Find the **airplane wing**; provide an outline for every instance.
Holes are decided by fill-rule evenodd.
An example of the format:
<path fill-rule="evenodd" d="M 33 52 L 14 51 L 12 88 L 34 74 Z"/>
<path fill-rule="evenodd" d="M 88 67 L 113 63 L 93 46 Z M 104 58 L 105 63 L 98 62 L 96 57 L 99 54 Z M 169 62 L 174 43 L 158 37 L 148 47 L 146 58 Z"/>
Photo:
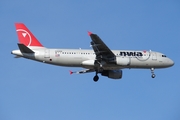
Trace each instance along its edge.
<path fill-rule="evenodd" d="M 99 61 L 104 60 L 102 61 L 110 62 L 114 61 L 116 57 L 112 51 L 107 47 L 105 43 L 101 40 L 99 36 L 90 32 L 88 32 L 88 34 L 91 38 L 92 39 L 91 44 L 92 47 L 96 55 L 96 59 Z"/>
<path fill-rule="evenodd" d="M 70 74 L 75 74 L 73 73 L 80 74 L 92 72 L 96 71 L 93 69 L 83 69 L 85 70 L 76 71 L 72 72 L 74 71 L 70 71 L 69 70 Z"/>

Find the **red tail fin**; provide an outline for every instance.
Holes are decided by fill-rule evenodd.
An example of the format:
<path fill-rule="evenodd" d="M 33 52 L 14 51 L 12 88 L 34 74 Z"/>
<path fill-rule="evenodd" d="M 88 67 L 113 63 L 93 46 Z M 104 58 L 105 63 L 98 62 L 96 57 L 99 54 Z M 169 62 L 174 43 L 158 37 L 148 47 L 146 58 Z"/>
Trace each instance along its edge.
<path fill-rule="evenodd" d="M 43 47 L 43 46 L 36 38 L 29 30 L 23 23 L 15 23 L 17 33 L 20 44 L 21 43 L 27 46 L 36 46 Z"/>

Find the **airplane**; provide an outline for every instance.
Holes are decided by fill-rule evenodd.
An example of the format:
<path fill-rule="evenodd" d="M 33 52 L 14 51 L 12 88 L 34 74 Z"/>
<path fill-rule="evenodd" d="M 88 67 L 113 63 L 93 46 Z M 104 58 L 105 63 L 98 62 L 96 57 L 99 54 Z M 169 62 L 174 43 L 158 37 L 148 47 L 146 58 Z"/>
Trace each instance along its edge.
<path fill-rule="evenodd" d="M 18 36 L 19 42 L 18 44 L 19 50 L 14 50 L 10 53 L 16 55 L 15 58 L 23 57 L 24 58 L 37 61 L 44 63 L 60 66 L 71 67 L 81 67 L 85 69 L 78 71 L 70 71 L 70 74 L 75 74 L 73 73 L 80 74 L 92 72 L 95 72 L 95 75 L 93 79 L 96 83 L 99 79 L 98 73 L 109 78 L 114 79 L 121 79 L 123 74 L 122 70 L 126 68 L 131 69 L 131 68 L 144 69 L 149 69 L 151 70 L 152 78 L 155 78 L 154 70 L 157 69 L 170 67 L 174 65 L 174 62 L 164 54 L 162 53 L 149 50 L 150 51 L 142 50 L 111 50 L 101 39 L 98 35 L 91 32 L 88 32 L 89 37 L 90 35 L 91 41 L 90 43 L 93 50 L 89 49 L 52 49 L 44 47 L 30 31 L 23 23 L 15 23 L 16 31 Z"/>

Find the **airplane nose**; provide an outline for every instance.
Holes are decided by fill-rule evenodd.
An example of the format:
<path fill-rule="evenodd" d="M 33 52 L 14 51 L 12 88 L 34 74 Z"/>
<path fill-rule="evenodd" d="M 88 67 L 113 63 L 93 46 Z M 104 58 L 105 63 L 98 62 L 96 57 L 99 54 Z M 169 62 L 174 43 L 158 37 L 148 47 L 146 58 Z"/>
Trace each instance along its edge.
<path fill-rule="evenodd" d="M 173 66 L 174 65 L 174 61 L 170 59 L 168 60 L 169 66 Z"/>

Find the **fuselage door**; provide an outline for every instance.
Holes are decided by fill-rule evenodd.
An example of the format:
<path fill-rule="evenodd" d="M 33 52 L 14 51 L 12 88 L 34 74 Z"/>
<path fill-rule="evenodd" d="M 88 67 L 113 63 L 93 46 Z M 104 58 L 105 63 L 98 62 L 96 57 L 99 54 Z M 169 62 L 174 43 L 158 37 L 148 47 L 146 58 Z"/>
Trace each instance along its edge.
<path fill-rule="evenodd" d="M 157 60 L 157 56 L 155 52 L 153 52 L 152 55 L 152 60 Z"/>
<path fill-rule="evenodd" d="M 44 54 L 44 58 L 50 58 L 50 50 L 49 49 L 45 49 Z"/>

